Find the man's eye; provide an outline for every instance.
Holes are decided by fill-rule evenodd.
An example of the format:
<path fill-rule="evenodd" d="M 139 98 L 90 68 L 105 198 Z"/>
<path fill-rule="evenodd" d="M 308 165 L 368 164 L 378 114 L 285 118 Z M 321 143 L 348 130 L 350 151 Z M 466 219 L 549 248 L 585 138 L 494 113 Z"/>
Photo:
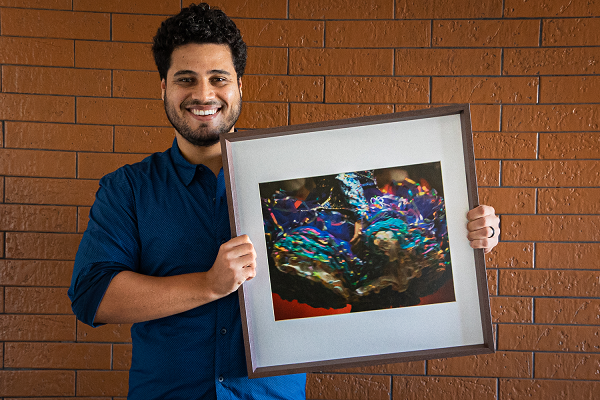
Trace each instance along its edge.
<path fill-rule="evenodd" d="M 179 77 L 178 82 L 185 83 L 190 83 L 194 80 L 191 78 L 180 78 Z"/>

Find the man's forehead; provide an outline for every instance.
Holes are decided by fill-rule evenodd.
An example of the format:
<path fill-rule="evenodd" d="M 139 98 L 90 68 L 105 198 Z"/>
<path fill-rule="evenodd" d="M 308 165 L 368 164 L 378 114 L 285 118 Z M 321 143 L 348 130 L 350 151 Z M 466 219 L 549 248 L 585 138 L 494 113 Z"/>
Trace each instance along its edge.
<path fill-rule="evenodd" d="M 179 71 L 183 70 L 194 71 L 198 73 L 205 73 L 218 70 L 231 72 L 235 70 L 234 68 L 232 55 L 229 46 L 225 44 L 198 44 L 192 43 L 176 47 L 171 56 L 171 66 L 170 70 Z"/>

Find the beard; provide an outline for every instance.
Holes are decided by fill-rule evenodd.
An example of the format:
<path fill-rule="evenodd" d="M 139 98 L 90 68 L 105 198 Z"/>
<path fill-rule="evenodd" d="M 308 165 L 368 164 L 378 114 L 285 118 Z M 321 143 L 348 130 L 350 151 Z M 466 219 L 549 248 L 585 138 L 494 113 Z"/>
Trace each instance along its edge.
<path fill-rule="evenodd" d="M 225 108 L 221 107 L 218 112 L 222 113 L 224 109 L 228 111 L 228 114 L 223 116 L 222 122 L 211 128 L 209 124 L 203 123 L 195 129 L 192 129 L 188 123 L 176 109 L 174 105 L 169 102 L 165 93 L 164 102 L 164 106 L 167 117 L 169 121 L 182 137 L 195 146 L 208 147 L 218 143 L 220 134 L 230 132 L 237 121 L 241 112 L 242 104 L 241 95 L 236 102 Z M 196 101 L 181 103 L 180 110 L 187 112 L 186 108 L 195 105 L 219 105 L 215 102 L 203 103 Z"/>

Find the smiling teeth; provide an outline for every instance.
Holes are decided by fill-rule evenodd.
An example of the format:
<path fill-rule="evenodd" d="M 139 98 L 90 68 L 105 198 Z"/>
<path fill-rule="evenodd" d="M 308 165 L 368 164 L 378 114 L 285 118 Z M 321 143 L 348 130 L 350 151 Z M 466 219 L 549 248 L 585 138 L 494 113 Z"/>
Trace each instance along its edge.
<path fill-rule="evenodd" d="M 204 110 L 193 109 L 189 110 L 195 115 L 201 116 L 212 115 L 216 113 L 217 111 L 217 109 Z"/>

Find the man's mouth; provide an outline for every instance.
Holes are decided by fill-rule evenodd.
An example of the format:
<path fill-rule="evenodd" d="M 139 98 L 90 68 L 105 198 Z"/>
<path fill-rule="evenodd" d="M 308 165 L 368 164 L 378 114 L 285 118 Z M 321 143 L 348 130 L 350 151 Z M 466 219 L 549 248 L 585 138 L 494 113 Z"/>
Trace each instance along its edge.
<path fill-rule="evenodd" d="M 188 110 L 195 115 L 200 116 L 206 116 L 215 114 L 220 109 L 212 109 L 204 110 L 196 109 L 193 108 Z"/>

